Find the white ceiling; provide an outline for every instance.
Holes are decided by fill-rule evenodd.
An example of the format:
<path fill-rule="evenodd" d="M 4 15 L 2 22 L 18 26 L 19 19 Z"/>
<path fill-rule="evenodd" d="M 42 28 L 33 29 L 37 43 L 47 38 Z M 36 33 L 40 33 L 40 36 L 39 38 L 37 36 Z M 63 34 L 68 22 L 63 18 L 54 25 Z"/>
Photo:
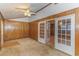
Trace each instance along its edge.
<path fill-rule="evenodd" d="M 5 19 L 9 19 L 22 18 L 23 18 L 27 16 L 24 16 L 23 12 L 21 12 L 16 9 L 17 7 L 21 7 L 26 8 L 27 7 L 27 3 L 0 3 L 0 10 Z M 30 3 L 30 6 L 31 10 L 35 12 L 48 4 L 49 3 Z"/>

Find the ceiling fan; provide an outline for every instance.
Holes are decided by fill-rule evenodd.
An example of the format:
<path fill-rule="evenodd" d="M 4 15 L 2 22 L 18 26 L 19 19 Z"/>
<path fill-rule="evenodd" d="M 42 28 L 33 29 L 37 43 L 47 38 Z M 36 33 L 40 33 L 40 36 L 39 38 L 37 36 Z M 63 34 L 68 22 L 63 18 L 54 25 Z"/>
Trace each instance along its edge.
<path fill-rule="evenodd" d="M 18 10 L 24 13 L 24 15 L 29 17 L 36 14 L 36 13 L 30 10 L 30 8 L 15 8 Z"/>

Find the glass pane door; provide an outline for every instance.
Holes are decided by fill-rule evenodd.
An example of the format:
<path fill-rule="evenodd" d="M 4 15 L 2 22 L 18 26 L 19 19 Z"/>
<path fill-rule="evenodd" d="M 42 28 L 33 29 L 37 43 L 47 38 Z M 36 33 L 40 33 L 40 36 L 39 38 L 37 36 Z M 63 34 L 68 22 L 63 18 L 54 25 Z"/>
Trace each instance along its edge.
<path fill-rule="evenodd" d="M 71 55 L 74 55 L 75 53 L 75 49 L 74 51 L 75 47 L 74 49 L 75 45 L 75 37 L 74 39 L 75 35 L 75 15 L 73 14 L 65 16 L 57 18 L 56 17 L 55 28 L 55 33 L 56 31 L 55 36 L 55 48 L 67 53 Z"/>
<path fill-rule="evenodd" d="M 38 41 L 42 43 L 46 43 L 46 22 L 44 21 L 40 22 L 38 24 Z"/>
<path fill-rule="evenodd" d="M 49 42 L 50 36 L 50 21 L 41 21 L 40 23 L 39 21 L 38 28 L 38 41 L 42 43 L 46 43 L 45 44 Z"/>

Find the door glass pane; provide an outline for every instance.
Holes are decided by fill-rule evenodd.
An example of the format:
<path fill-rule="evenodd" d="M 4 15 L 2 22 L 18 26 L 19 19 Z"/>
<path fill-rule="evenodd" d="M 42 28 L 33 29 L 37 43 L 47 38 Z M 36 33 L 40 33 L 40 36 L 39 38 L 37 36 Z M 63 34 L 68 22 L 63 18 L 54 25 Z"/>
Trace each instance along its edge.
<path fill-rule="evenodd" d="M 62 19 L 62 28 L 63 30 L 66 29 L 65 23 L 65 19 Z"/>
<path fill-rule="evenodd" d="M 61 34 L 61 30 L 58 30 L 58 34 Z"/>
<path fill-rule="evenodd" d="M 65 39 L 65 35 L 66 34 L 62 35 L 62 39 L 64 40 Z"/>
<path fill-rule="evenodd" d="M 62 34 L 61 36 L 62 32 L 61 29 L 62 23 L 60 19 L 58 22 L 58 43 L 60 43 L 61 45 L 62 41 Z"/>
<path fill-rule="evenodd" d="M 65 40 L 62 40 L 62 44 L 65 44 Z"/>
<path fill-rule="evenodd" d="M 71 42 L 70 41 L 66 41 L 66 45 L 71 46 Z"/>
<path fill-rule="evenodd" d="M 60 19 L 58 22 L 58 29 L 61 30 L 61 27 L 62 23 Z"/>
<path fill-rule="evenodd" d="M 58 38 L 58 43 L 62 43 L 62 42 L 61 38 Z"/>
<path fill-rule="evenodd" d="M 67 30 L 62 30 L 62 35 L 64 35 L 66 31 Z"/>
<path fill-rule="evenodd" d="M 71 19 L 67 19 L 66 22 L 66 29 L 69 29 L 70 31 L 71 27 Z"/>

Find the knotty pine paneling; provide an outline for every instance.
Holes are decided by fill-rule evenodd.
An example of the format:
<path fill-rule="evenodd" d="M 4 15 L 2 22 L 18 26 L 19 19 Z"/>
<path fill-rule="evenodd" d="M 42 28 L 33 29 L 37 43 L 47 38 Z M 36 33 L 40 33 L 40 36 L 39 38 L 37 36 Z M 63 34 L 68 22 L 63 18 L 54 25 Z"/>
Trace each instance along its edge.
<path fill-rule="evenodd" d="M 36 21 L 32 22 L 30 22 L 29 25 L 29 36 L 34 39 L 37 40 L 38 38 L 38 22 Z"/>
<path fill-rule="evenodd" d="M 76 16 L 75 20 L 76 18 L 75 23 L 75 29 L 76 27 L 75 32 L 75 54 L 79 56 L 79 9 L 78 7 L 75 11 L 75 16 Z"/>
<path fill-rule="evenodd" d="M 5 41 L 10 40 L 12 40 L 20 38 L 24 38 L 29 36 L 29 24 L 25 22 L 19 22 L 15 21 L 5 20 L 4 23 L 4 39 Z"/>
<path fill-rule="evenodd" d="M 1 23 L 2 19 L 0 19 L 0 50 L 1 48 Z"/>

